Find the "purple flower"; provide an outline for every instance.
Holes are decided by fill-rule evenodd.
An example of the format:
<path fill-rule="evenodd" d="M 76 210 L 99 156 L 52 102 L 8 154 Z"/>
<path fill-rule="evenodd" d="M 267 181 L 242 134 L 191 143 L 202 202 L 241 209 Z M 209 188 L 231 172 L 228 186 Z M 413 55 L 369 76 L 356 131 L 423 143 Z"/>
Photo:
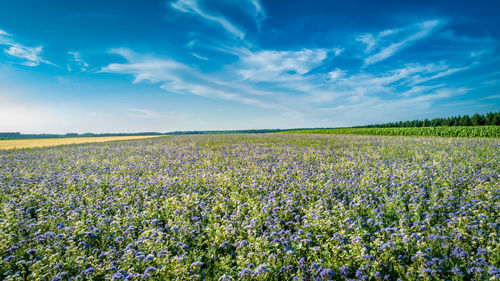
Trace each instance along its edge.
<path fill-rule="evenodd" d="M 230 275 L 225 274 L 221 276 L 219 280 L 220 281 L 229 281 L 233 280 L 232 276 Z"/>
<path fill-rule="evenodd" d="M 467 252 L 465 252 L 461 247 L 457 247 L 453 249 L 452 254 L 454 256 L 458 258 L 466 258 L 468 256 Z"/>
<path fill-rule="evenodd" d="M 116 273 L 111 276 L 111 280 L 114 281 L 122 279 L 125 277 L 122 273 L 118 272 Z"/>
<path fill-rule="evenodd" d="M 81 274 L 88 275 L 89 275 L 95 272 L 95 269 L 93 267 L 89 267 L 87 268 L 81 272 L 83 273 Z"/>
<path fill-rule="evenodd" d="M 204 263 L 200 261 L 196 261 L 192 263 L 191 262 L 191 267 L 195 269 L 200 268 L 204 265 Z"/>
<path fill-rule="evenodd" d="M 489 266 L 488 270 L 488 274 L 495 277 L 499 278 L 500 276 L 500 272 L 498 268 L 494 266 Z"/>
<path fill-rule="evenodd" d="M 262 264 L 260 265 L 254 270 L 254 274 L 256 275 L 260 275 L 271 271 L 268 269 L 266 264 Z"/>
<path fill-rule="evenodd" d="M 319 269 L 320 267 L 318 264 L 313 262 L 310 266 L 310 270 L 313 271 L 315 271 Z"/>
<path fill-rule="evenodd" d="M 341 273 L 343 276 L 347 276 L 349 273 L 349 266 L 345 265 L 344 265 L 339 268 Z"/>
<path fill-rule="evenodd" d="M 452 272 L 454 275 L 458 275 L 459 276 L 463 275 L 463 273 L 460 268 L 459 269 L 456 265 L 454 268 L 453 266 Z"/>
<path fill-rule="evenodd" d="M 428 268 L 425 268 L 420 271 L 424 274 L 428 274 L 428 275 L 432 274 L 433 270 Z"/>
<path fill-rule="evenodd" d="M 238 272 L 238 276 L 241 277 L 251 276 L 253 273 L 253 271 L 251 269 L 245 268 L 239 273 Z"/>
<path fill-rule="evenodd" d="M 482 248 L 478 248 L 477 250 L 477 254 L 480 255 L 487 255 L 488 253 L 488 251 Z"/>
<path fill-rule="evenodd" d="M 333 278 L 335 275 L 333 271 L 331 269 L 327 268 L 323 268 L 319 273 L 320 277 L 324 279 Z"/>
<path fill-rule="evenodd" d="M 16 257 L 13 255 L 9 255 L 8 257 L 4 258 L 4 261 L 9 261 L 14 259 Z"/>
<path fill-rule="evenodd" d="M 481 274 L 485 271 L 482 268 L 478 267 L 471 267 L 467 272 L 470 274 Z"/>

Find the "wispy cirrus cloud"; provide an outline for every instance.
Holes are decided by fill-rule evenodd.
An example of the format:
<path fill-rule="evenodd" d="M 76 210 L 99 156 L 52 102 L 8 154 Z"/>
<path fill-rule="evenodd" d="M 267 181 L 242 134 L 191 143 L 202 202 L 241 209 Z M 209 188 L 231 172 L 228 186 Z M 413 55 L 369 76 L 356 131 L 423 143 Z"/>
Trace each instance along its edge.
<path fill-rule="evenodd" d="M 326 49 L 305 49 L 297 51 L 283 51 L 265 50 L 254 52 L 244 49 L 240 62 L 241 68 L 239 72 L 243 77 L 245 79 L 256 81 L 267 81 L 279 79 L 284 76 L 284 74 L 292 75 L 296 74 L 303 75 L 320 65 L 327 58 L 328 50 Z"/>
<path fill-rule="evenodd" d="M 128 49 L 114 49 L 112 52 L 125 58 L 126 62 L 110 64 L 102 68 L 101 72 L 132 75 L 135 83 L 143 82 L 156 83 L 166 92 L 187 95 L 195 95 L 211 98 L 230 100 L 279 112 L 283 116 L 305 120 L 307 116 L 317 118 L 322 115 L 335 116 L 352 116 L 358 110 L 368 111 L 385 110 L 396 107 L 408 110 L 413 106 L 419 108 L 426 109 L 432 104 L 457 95 L 466 95 L 470 89 L 446 83 L 446 78 L 477 66 L 466 60 L 449 62 L 445 60 L 426 62 L 407 62 L 402 65 L 371 71 L 364 67 L 357 69 L 344 69 L 336 64 L 336 59 L 342 59 L 344 49 L 341 45 L 330 48 L 304 48 L 297 50 L 279 50 L 233 46 L 227 46 L 217 51 L 225 52 L 237 57 L 237 60 L 222 66 L 215 71 L 203 71 L 195 64 L 182 62 L 177 59 L 151 54 L 140 54 Z M 437 20 L 427 20 L 417 24 L 384 30 L 375 34 L 362 34 L 356 38 L 365 46 L 361 59 L 367 65 L 388 59 L 397 52 L 433 34 L 444 22 Z M 192 44 L 188 50 L 189 54 L 198 57 L 192 50 Z M 349 124 L 347 119 L 342 119 L 345 124 Z"/>
<path fill-rule="evenodd" d="M 76 66 L 81 72 L 87 71 L 89 64 L 82 59 L 81 54 L 80 52 L 76 51 L 69 51 L 68 54 L 70 57 L 70 62 L 67 66 L 68 71 L 72 71 L 73 69 L 72 65 L 73 66 Z"/>
<path fill-rule="evenodd" d="M 154 83 L 159 83 L 161 88 L 167 92 L 179 94 L 189 94 L 201 96 L 209 98 L 215 98 L 238 101 L 242 103 L 255 105 L 266 108 L 271 108 L 275 106 L 251 97 L 254 93 L 240 85 L 234 85 L 233 81 L 223 79 L 213 74 L 207 74 L 202 72 L 198 69 L 177 61 L 171 58 L 140 54 L 128 49 L 111 49 L 111 53 L 120 55 L 128 61 L 125 63 L 114 63 L 102 68 L 100 72 L 106 73 L 127 74 L 134 76 L 133 83 L 145 82 Z"/>
<path fill-rule="evenodd" d="M 250 4 L 254 5 L 255 11 L 254 17 L 257 25 L 257 28 L 260 32 L 261 28 L 261 22 L 266 18 L 266 14 L 264 9 L 260 1 L 261 0 L 250 0 Z"/>
<path fill-rule="evenodd" d="M 263 8 L 262 5 L 259 0 L 250 0 L 250 2 L 255 8 L 256 13 L 259 14 L 263 14 L 265 13 Z"/>
<path fill-rule="evenodd" d="M 401 50 L 410 46 L 417 41 L 428 36 L 440 26 L 444 23 L 439 20 L 427 20 L 414 25 L 409 26 L 398 29 L 391 29 L 382 31 L 375 36 L 371 34 L 364 34 L 357 37 L 357 41 L 364 43 L 366 45 L 365 52 L 370 55 L 364 59 L 365 66 L 385 60 Z"/>
<path fill-rule="evenodd" d="M 182 74 L 192 70 L 189 66 L 168 58 L 162 58 L 151 56 L 138 54 L 126 48 L 119 48 L 110 50 L 110 53 L 119 55 L 125 58 L 129 62 L 125 63 L 113 63 L 101 69 L 100 72 L 128 74 L 135 76 L 133 83 L 138 83 L 144 81 L 148 81 L 154 83 L 169 81 L 177 81 Z"/>
<path fill-rule="evenodd" d="M 27 66 L 37 66 L 41 63 L 39 62 L 44 62 L 50 64 L 42 59 L 40 55 L 42 51 L 42 47 L 41 46 L 35 47 L 29 47 L 23 46 L 19 44 L 9 45 L 8 49 L 4 49 L 5 53 L 13 57 L 15 57 L 26 61 L 20 63 Z"/>
<path fill-rule="evenodd" d="M 145 82 L 158 83 L 164 91 L 180 94 L 190 94 L 213 98 L 225 99 L 258 106 L 263 108 L 279 110 L 284 114 L 307 112 L 313 110 L 325 110 L 333 102 L 349 107 L 363 100 L 375 100 L 382 102 L 389 100 L 393 103 L 398 101 L 405 102 L 410 97 L 415 98 L 415 102 L 429 102 L 446 96 L 434 94 L 447 88 L 451 94 L 453 89 L 443 84 L 431 82 L 465 69 L 453 68 L 443 62 L 438 64 L 409 64 L 404 67 L 380 73 L 352 73 L 336 68 L 324 73 L 308 73 L 314 68 L 322 64 L 330 52 L 324 49 L 306 49 L 298 51 L 260 51 L 253 53 L 248 50 L 240 51 L 242 55 L 238 61 L 215 73 L 204 73 L 195 68 L 169 58 L 140 54 L 124 49 L 116 49 L 114 53 L 122 55 L 128 62 L 111 64 L 101 69 L 102 72 L 134 75 L 134 83 Z"/>
<path fill-rule="evenodd" d="M 37 66 L 41 63 L 52 65 L 55 65 L 47 60 L 43 59 L 41 55 L 43 48 L 42 46 L 33 47 L 29 47 L 19 43 L 14 40 L 12 35 L 0 29 L 0 45 L 4 45 L 4 53 L 13 58 L 18 59 L 20 64 L 32 67 Z"/>
<path fill-rule="evenodd" d="M 191 55 L 201 60 L 208 61 L 209 59 L 209 58 L 202 56 L 196 53 L 191 53 Z"/>
<path fill-rule="evenodd" d="M 224 29 L 229 33 L 240 39 L 244 39 L 245 35 L 245 31 L 238 27 L 225 17 L 221 15 L 215 15 L 211 13 L 204 10 L 200 4 L 199 0 L 177 0 L 170 3 L 171 7 L 178 11 L 191 14 L 196 15 L 210 22 L 216 23 Z M 261 23 L 266 17 L 265 11 L 260 1 L 261 0 L 249 0 L 239 4 L 239 8 L 248 13 L 252 16 L 259 31 Z M 245 4 L 249 5 L 253 9 L 248 9 Z"/>
<path fill-rule="evenodd" d="M 139 108 L 128 108 L 123 111 L 125 111 L 127 116 L 129 117 L 143 119 L 162 119 L 172 121 L 177 120 L 181 120 L 187 118 L 187 114 L 180 112 L 172 112 L 164 113 L 149 109 Z"/>
<path fill-rule="evenodd" d="M 210 14 L 206 12 L 201 9 L 197 0 L 178 0 L 175 2 L 171 3 L 171 7 L 177 10 L 182 12 L 195 14 L 209 21 L 217 23 L 230 33 L 243 40 L 245 33 L 230 22 L 225 18 L 221 16 L 215 16 Z"/>
<path fill-rule="evenodd" d="M 386 37 L 399 33 L 402 30 L 398 29 L 390 29 L 379 32 L 375 37 L 374 35 L 370 33 L 359 35 L 356 39 L 356 40 L 365 44 L 366 45 L 365 52 L 366 53 L 370 53 L 380 42 L 382 40 Z"/>

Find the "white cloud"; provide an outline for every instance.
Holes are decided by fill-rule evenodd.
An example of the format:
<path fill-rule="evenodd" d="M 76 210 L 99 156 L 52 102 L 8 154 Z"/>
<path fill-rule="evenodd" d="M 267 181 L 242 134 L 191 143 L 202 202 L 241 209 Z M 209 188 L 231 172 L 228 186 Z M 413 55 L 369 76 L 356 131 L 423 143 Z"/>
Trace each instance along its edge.
<path fill-rule="evenodd" d="M 500 95 L 491 95 L 489 96 L 487 96 L 480 99 L 484 100 L 497 99 L 500 99 Z"/>
<path fill-rule="evenodd" d="M 344 50 L 343 48 L 333 48 L 332 51 L 333 51 L 335 56 L 339 56 Z"/>
<path fill-rule="evenodd" d="M 365 53 L 367 53 L 371 51 L 375 46 L 377 43 L 377 39 L 371 34 L 364 34 L 357 37 L 356 40 L 365 44 L 366 46 Z"/>
<path fill-rule="evenodd" d="M 23 64 L 29 66 L 38 66 L 42 60 L 40 57 L 41 51 L 42 53 L 42 48 L 41 46 L 32 48 L 23 46 L 18 44 L 16 45 L 11 45 L 8 49 L 4 49 L 5 53 L 6 53 L 11 56 L 26 60 Z"/>
<path fill-rule="evenodd" d="M 344 77 L 345 72 L 337 68 L 335 70 L 328 73 L 328 78 L 331 80 L 336 80 L 342 77 L 343 75 Z"/>
<path fill-rule="evenodd" d="M 122 55 L 127 61 L 126 63 L 115 63 L 102 68 L 101 72 L 134 75 L 133 83 L 143 82 L 158 83 L 162 89 L 171 93 L 196 95 L 211 98 L 223 99 L 281 112 L 286 115 L 294 116 L 309 115 L 313 112 L 343 111 L 357 108 L 357 104 L 373 107 L 378 103 L 401 104 L 408 105 L 409 100 L 419 103 L 423 108 L 436 100 L 446 98 L 454 92 L 444 84 L 429 84 L 430 82 L 465 69 L 457 67 L 451 67 L 443 62 L 435 64 L 408 64 L 403 67 L 379 73 L 358 72 L 350 74 L 344 70 L 336 68 L 327 72 L 310 72 L 315 68 L 323 65 L 329 51 L 325 49 L 306 49 L 298 51 L 285 51 L 265 50 L 254 52 L 244 49 L 239 49 L 240 59 L 235 63 L 227 66 L 219 72 L 211 73 L 204 73 L 195 68 L 169 58 L 138 54 L 126 49 L 114 49 L 114 53 Z M 136 115 L 152 116 L 140 112 Z M 337 103 L 335 107 L 330 106 Z"/>
<path fill-rule="evenodd" d="M 386 59 L 403 49 L 408 47 L 415 42 L 431 34 L 442 22 L 438 20 L 428 20 L 417 24 L 400 29 L 393 29 L 380 32 L 376 37 L 371 34 L 365 34 L 357 37 L 357 41 L 363 42 L 366 46 L 365 53 L 369 53 L 370 55 L 364 59 L 365 65 L 368 65 L 376 63 Z M 394 35 L 400 35 L 405 34 L 406 36 L 397 40 L 385 40 L 384 38 L 393 36 Z M 380 46 L 385 43 L 390 45 Z"/>
<path fill-rule="evenodd" d="M 207 61 L 209 60 L 208 58 L 195 53 L 191 53 L 193 56 L 199 59 Z"/>
<path fill-rule="evenodd" d="M 292 118 L 311 118 L 316 121 L 319 116 L 354 116 L 358 111 L 368 112 L 380 110 L 385 113 L 391 108 L 402 109 L 401 114 L 413 108 L 425 109 L 437 101 L 450 98 L 455 95 L 466 94 L 468 89 L 447 85 L 443 78 L 474 67 L 466 62 L 452 63 L 441 61 L 423 64 L 410 63 L 376 72 L 371 72 L 364 68 L 356 70 L 338 68 L 335 61 L 327 58 L 341 55 L 343 48 L 324 48 L 293 50 L 269 50 L 227 46 L 223 51 L 239 57 L 236 62 L 223 66 L 219 71 L 205 72 L 193 65 L 189 65 L 173 59 L 154 55 L 139 54 L 127 49 L 116 49 L 112 51 L 126 58 L 126 63 L 111 63 L 100 71 L 135 76 L 133 83 L 143 82 L 158 83 L 161 88 L 170 93 L 198 95 L 208 98 L 224 99 L 280 112 L 284 116 L 295 116 Z M 421 22 L 417 24 L 397 29 L 389 29 L 373 34 L 366 34 L 356 39 L 366 45 L 364 58 L 366 65 L 384 60 L 417 41 L 428 36 L 437 29 L 442 21 L 435 20 Z M 206 59 L 190 50 L 188 54 L 203 60 Z M 349 120 L 345 119 L 338 125 L 349 124 Z"/>
<path fill-rule="evenodd" d="M 270 81 L 280 79 L 280 77 L 293 75 L 297 74 L 302 75 L 306 74 L 314 68 L 320 65 L 327 58 L 328 50 L 326 49 L 304 49 L 299 51 L 280 51 L 266 50 L 257 52 L 253 52 L 246 50 L 246 54 L 240 57 L 240 67 L 238 72 L 242 75 L 245 80 L 262 81 Z"/>
<path fill-rule="evenodd" d="M 125 63 L 114 63 L 102 68 L 99 72 L 134 75 L 133 83 L 137 83 L 145 81 L 152 83 L 159 83 L 161 88 L 168 92 L 180 94 L 191 94 L 211 98 L 216 98 L 236 101 L 246 104 L 251 104 L 266 108 L 272 108 L 277 107 L 251 97 L 255 93 L 242 86 L 234 85 L 233 81 L 227 81 L 223 78 L 203 73 L 196 69 L 171 59 L 138 54 L 126 49 L 115 49 L 111 51 L 122 56 L 128 61 Z"/>
<path fill-rule="evenodd" d="M 260 14 L 263 13 L 264 13 L 264 11 L 262 7 L 262 5 L 259 0 L 250 0 L 250 3 L 255 7 L 255 11 Z"/>
<path fill-rule="evenodd" d="M 71 51 L 67 54 L 70 55 L 70 64 L 68 64 L 68 70 L 70 71 L 72 70 L 71 65 L 73 65 L 77 66 L 80 70 L 81 71 L 86 71 L 89 66 L 89 64 L 84 61 L 81 57 L 81 53 L 77 51 Z"/>
<path fill-rule="evenodd" d="M 366 34 L 360 35 L 356 38 L 356 40 L 365 44 L 366 45 L 365 52 L 366 53 L 368 53 L 372 51 L 380 42 L 382 40 L 386 37 L 391 36 L 389 35 L 394 35 L 400 32 L 402 30 L 396 29 L 390 29 L 379 32 L 376 37 L 370 33 Z"/>
<path fill-rule="evenodd" d="M 413 85 L 416 85 L 421 84 L 425 82 L 438 79 L 444 77 L 449 76 L 458 72 L 470 69 L 470 67 L 466 66 L 464 67 L 448 68 L 444 70 L 437 72 L 433 73 L 429 76 L 416 79 L 414 81 Z"/>
<path fill-rule="evenodd" d="M 209 21 L 215 22 L 217 23 L 230 33 L 241 39 L 243 39 L 245 35 L 243 31 L 242 31 L 231 23 L 225 18 L 221 16 L 215 16 L 205 12 L 199 6 L 197 0 L 178 0 L 175 2 L 171 3 L 171 7 L 182 12 L 195 14 Z"/>
<path fill-rule="evenodd" d="M 3 30 L 0 29 L 0 35 L 6 36 L 10 36 L 10 34 L 9 34 Z"/>
<path fill-rule="evenodd" d="M 204 10 L 200 5 L 198 0 L 177 0 L 169 4 L 171 7 L 181 12 L 194 14 L 208 21 L 216 23 L 225 29 L 226 31 L 240 39 L 244 39 L 245 35 L 245 32 L 236 26 L 223 16 L 219 15 L 215 15 Z M 235 2 L 235 8 L 239 9 L 244 12 L 248 14 L 252 17 L 256 25 L 258 30 L 260 31 L 262 21 L 266 18 L 266 14 L 262 4 L 260 0 L 247 0 L 245 4 L 248 4 L 248 5 L 241 5 L 239 2 Z M 249 4 L 251 6 L 249 10 Z"/>
<path fill-rule="evenodd" d="M 127 49 L 114 49 L 110 52 L 116 54 L 123 56 L 130 63 L 119 64 L 121 63 L 113 63 L 101 69 L 101 72 L 128 74 L 134 75 L 135 78 L 133 82 L 138 83 L 142 81 L 149 81 L 153 83 L 176 80 L 181 71 L 185 71 L 189 72 L 191 68 L 183 64 L 167 58 L 161 58 L 139 55 Z"/>
<path fill-rule="evenodd" d="M 167 113 L 155 111 L 155 110 L 140 108 L 129 108 L 124 110 L 125 111 L 127 116 L 132 118 L 143 119 L 165 119 L 169 121 L 175 121 L 175 120 L 179 121 L 184 119 L 188 116 L 184 113 L 180 112 L 167 112 Z"/>
<path fill-rule="evenodd" d="M 21 44 L 13 40 L 11 35 L 4 31 L 0 29 L 0 45 L 5 46 L 4 51 L 9 56 L 19 59 L 23 65 L 34 67 L 42 63 L 53 65 L 50 61 L 44 60 L 41 55 L 43 48 L 42 46 L 32 47 L 28 47 Z"/>
<path fill-rule="evenodd" d="M 250 0 L 250 4 L 254 6 L 255 10 L 254 17 L 254 21 L 255 19 L 257 26 L 257 28 L 260 32 L 261 28 L 261 25 L 262 21 L 266 18 L 266 14 L 264 9 L 260 1 L 261 0 Z"/>
<path fill-rule="evenodd" d="M 377 95 L 383 93 L 396 97 L 406 98 L 412 96 L 422 95 L 429 92 L 446 86 L 445 84 L 439 83 L 428 83 L 453 74 L 468 69 L 467 67 L 460 67 L 452 68 L 447 64 L 442 62 L 437 64 L 431 63 L 423 65 L 421 64 L 408 64 L 401 68 L 395 69 L 380 73 L 359 73 L 344 77 L 336 82 L 336 86 L 351 89 L 355 89 L 358 94 L 363 96 L 370 95 Z"/>

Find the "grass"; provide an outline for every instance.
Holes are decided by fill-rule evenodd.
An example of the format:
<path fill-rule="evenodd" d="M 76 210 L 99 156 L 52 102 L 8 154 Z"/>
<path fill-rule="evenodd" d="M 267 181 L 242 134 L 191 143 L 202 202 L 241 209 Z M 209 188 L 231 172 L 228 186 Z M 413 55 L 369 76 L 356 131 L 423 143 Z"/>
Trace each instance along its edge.
<path fill-rule="evenodd" d="M 115 136 L 113 137 L 90 137 L 68 138 L 62 138 L 40 139 L 27 139 L 5 140 L 0 140 L 0 149 L 12 149 L 31 148 L 40 147 L 55 146 L 72 144 L 89 143 L 103 142 L 124 140 L 141 139 L 147 138 L 158 137 L 159 136 Z"/>
<path fill-rule="evenodd" d="M 454 126 L 448 127 L 442 126 L 440 127 L 414 127 L 392 128 L 336 128 L 293 130 L 282 132 L 281 133 L 313 134 L 335 134 L 358 135 L 398 136 L 426 136 L 449 137 L 475 137 L 498 138 L 500 137 L 500 126 Z"/>

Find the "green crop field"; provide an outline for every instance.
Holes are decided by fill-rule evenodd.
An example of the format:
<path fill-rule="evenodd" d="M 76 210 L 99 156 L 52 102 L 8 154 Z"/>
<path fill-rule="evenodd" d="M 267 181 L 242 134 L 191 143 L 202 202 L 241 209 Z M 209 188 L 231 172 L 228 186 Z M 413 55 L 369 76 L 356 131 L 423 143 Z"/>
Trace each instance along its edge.
<path fill-rule="evenodd" d="M 392 128 L 343 128 L 321 129 L 315 129 L 293 130 L 282 132 L 281 133 L 313 134 L 335 134 L 358 135 L 396 136 L 427 136 L 450 137 L 472 137 L 495 138 L 500 137 L 500 126 L 452 126 L 450 127 L 442 126 L 440 127 L 414 127 Z"/>

